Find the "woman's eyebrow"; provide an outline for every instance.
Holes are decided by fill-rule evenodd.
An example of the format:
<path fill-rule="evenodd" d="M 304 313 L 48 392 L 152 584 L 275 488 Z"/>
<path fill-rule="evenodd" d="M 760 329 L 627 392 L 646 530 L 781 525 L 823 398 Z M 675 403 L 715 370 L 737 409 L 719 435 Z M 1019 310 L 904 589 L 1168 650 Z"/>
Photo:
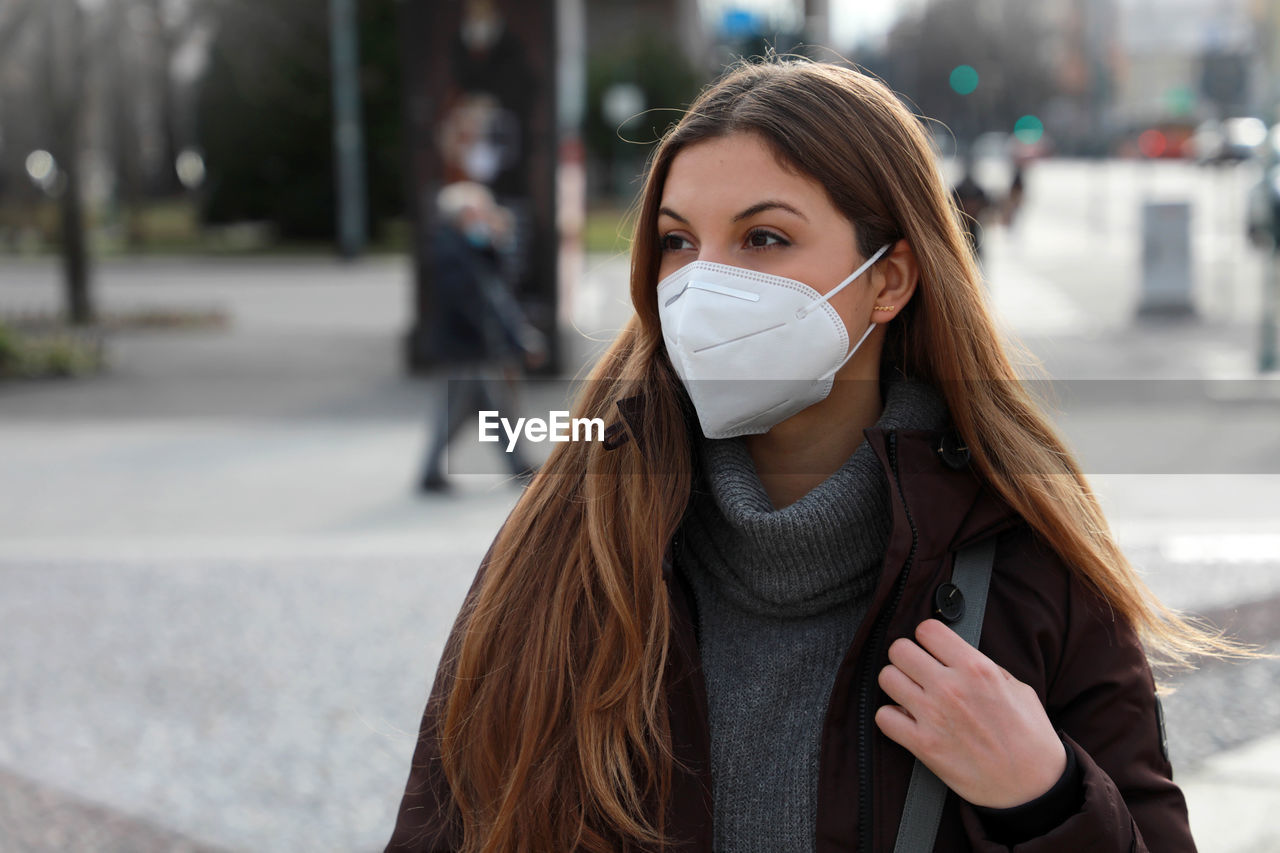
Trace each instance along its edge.
<path fill-rule="evenodd" d="M 807 218 L 803 213 L 793 206 L 784 202 L 777 200 L 765 200 L 749 207 L 735 216 L 732 221 L 737 222 L 748 218 L 764 211 L 774 209 L 780 209 L 789 212 L 807 222 Z"/>
<path fill-rule="evenodd" d="M 733 217 L 732 221 L 737 222 L 751 217 L 766 210 L 779 209 L 789 212 L 807 222 L 809 221 L 802 212 L 790 204 L 777 200 L 764 200 L 747 208 Z M 689 224 L 687 219 L 669 208 L 664 206 L 659 209 L 659 215 L 665 215 L 685 224 Z"/>

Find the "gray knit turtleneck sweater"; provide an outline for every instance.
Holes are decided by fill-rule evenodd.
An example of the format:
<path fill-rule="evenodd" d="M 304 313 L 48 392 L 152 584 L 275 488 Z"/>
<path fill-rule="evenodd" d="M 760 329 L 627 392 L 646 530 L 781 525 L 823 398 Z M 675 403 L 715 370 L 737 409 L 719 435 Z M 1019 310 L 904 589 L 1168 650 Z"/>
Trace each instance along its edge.
<path fill-rule="evenodd" d="M 701 471 L 682 530 L 684 543 L 677 565 L 690 579 L 698 608 L 699 642 L 709 702 L 714 810 L 714 845 L 716 851 L 812 851 L 815 847 L 820 735 L 835 672 L 866 611 L 880 571 L 891 525 L 888 484 L 877 457 L 865 440 L 837 472 L 792 505 L 775 511 L 761 483 L 742 439 L 699 440 Z M 885 384 L 885 406 L 877 427 L 939 429 L 949 419 L 943 398 L 927 384 L 901 379 Z"/>

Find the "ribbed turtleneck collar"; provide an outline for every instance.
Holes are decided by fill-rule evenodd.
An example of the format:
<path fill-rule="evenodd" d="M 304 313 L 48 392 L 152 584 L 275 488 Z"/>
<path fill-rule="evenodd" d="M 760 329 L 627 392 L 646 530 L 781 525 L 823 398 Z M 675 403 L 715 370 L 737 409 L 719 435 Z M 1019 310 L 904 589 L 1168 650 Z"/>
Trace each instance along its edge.
<path fill-rule="evenodd" d="M 742 438 L 717 440 L 701 439 L 698 446 L 702 475 L 693 495 L 684 527 L 686 549 L 696 567 L 713 575 L 718 589 L 733 604 L 755 614 L 792 618 L 821 612 L 850 599 L 872 593 L 892 525 L 888 486 L 878 459 L 865 439 L 838 470 L 795 503 L 774 510 Z M 885 406 L 875 426 L 888 429 L 942 429 L 949 419 L 945 402 L 937 391 L 923 382 L 900 379 L 885 383 Z"/>

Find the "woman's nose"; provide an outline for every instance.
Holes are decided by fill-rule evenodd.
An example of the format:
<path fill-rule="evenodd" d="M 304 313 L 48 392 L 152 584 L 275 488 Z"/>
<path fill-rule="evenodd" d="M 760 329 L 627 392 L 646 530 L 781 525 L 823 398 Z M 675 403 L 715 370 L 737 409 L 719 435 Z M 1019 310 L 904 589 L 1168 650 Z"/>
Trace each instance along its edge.
<path fill-rule="evenodd" d="M 718 249 L 704 247 L 699 253 L 697 260 L 702 261 L 727 265 L 734 265 L 732 257 L 726 251 Z"/>

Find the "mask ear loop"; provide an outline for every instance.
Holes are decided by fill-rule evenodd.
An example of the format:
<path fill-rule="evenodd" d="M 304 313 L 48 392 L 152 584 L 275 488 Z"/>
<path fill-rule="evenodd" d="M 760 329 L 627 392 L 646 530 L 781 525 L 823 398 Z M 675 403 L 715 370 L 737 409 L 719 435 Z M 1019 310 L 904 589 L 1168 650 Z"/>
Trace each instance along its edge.
<path fill-rule="evenodd" d="M 824 374 L 818 381 L 823 381 L 832 376 L 845 366 L 850 361 L 861 345 L 866 339 L 875 329 L 878 324 L 872 323 L 842 361 L 833 369 Z"/>
<path fill-rule="evenodd" d="M 818 306 L 828 301 L 867 270 L 873 264 L 891 247 L 893 243 L 887 243 L 881 247 L 856 270 L 847 278 L 826 294 L 809 305 L 797 310 L 796 315 L 798 319 L 802 319 L 810 313 Z"/>

